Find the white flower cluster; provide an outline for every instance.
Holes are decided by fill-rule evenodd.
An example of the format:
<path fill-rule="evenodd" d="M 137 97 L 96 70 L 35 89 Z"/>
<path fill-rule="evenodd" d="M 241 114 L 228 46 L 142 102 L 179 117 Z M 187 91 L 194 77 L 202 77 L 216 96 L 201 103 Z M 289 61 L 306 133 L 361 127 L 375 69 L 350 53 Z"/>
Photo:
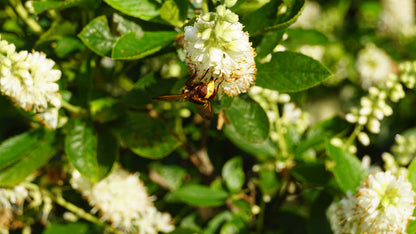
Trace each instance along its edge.
<path fill-rule="evenodd" d="M 98 211 L 102 214 L 102 219 L 109 222 L 115 227 L 127 233 L 153 234 L 159 232 L 170 232 L 175 228 L 171 223 L 171 215 L 159 212 L 153 205 L 153 198 L 148 196 L 145 185 L 140 181 L 137 174 L 132 174 L 120 167 L 116 167 L 111 174 L 99 182 L 94 184 L 84 177 L 78 171 L 74 170 L 70 182 L 73 188 L 81 192 L 83 196 L 87 198 L 90 204 L 93 208 L 94 213 Z"/>
<path fill-rule="evenodd" d="M 415 20 L 415 4 L 414 0 L 381 0 L 382 7 L 382 11 L 380 14 L 380 27 L 381 31 L 388 33 L 392 33 L 395 35 L 411 36 L 416 33 L 416 29 L 414 24 Z"/>
<path fill-rule="evenodd" d="M 383 83 L 387 80 L 387 74 L 393 73 L 393 65 L 392 61 L 387 53 L 373 44 L 369 42 L 363 49 L 359 51 L 358 56 L 356 63 L 356 67 L 361 79 L 361 84 L 364 89 L 367 89 L 372 86 L 376 86 Z"/>
<path fill-rule="evenodd" d="M 9 97 L 18 105 L 27 111 L 32 111 L 38 114 L 38 117 L 48 126 L 52 128 L 56 128 L 58 116 L 58 111 L 61 105 L 61 96 L 59 92 L 59 87 L 56 81 L 60 79 L 61 75 L 61 71 L 53 68 L 55 64 L 53 60 L 47 59 L 45 54 L 37 52 L 30 53 L 26 51 L 15 52 L 16 48 L 13 44 L 8 44 L 7 41 L 0 40 L 0 92 L 4 95 Z"/>
<path fill-rule="evenodd" d="M 0 188 L 0 232 L 9 230 L 10 225 L 13 221 L 15 216 L 21 214 L 23 210 L 23 205 L 26 199 L 28 198 L 29 194 L 28 190 L 23 186 L 19 185 L 12 188 Z"/>
<path fill-rule="evenodd" d="M 186 51 L 186 61 L 191 73 L 196 75 L 193 82 L 197 83 L 201 82 L 206 83 L 212 78 L 219 79 L 217 83 L 220 95 L 223 92 L 230 96 L 235 96 L 242 92 L 246 92 L 255 81 L 256 68 L 254 58 L 256 54 L 249 41 L 248 33 L 243 32 L 243 25 L 238 22 L 238 16 L 223 6 L 223 5 L 217 6 L 216 13 L 203 13 L 196 21 L 193 26 L 186 26 L 184 36 L 184 47 Z M 209 69 L 208 74 L 202 79 L 202 75 Z"/>
<path fill-rule="evenodd" d="M 389 172 L 379 172 L 369 175 L 366 179 L 362 181 L 360 186 L 357 190 L 357 194 L 353 196 L 351 192 L 347 192 L 347 196 L 339 202 L 333 202 L 327 210 L 327 215 L 334 233 L 405 233 L 409 220 L 413 219 L 412 215 L 414 208 L 414 198 L 415 194 L 411 185 L 403 175 L 397 178 Z"/>

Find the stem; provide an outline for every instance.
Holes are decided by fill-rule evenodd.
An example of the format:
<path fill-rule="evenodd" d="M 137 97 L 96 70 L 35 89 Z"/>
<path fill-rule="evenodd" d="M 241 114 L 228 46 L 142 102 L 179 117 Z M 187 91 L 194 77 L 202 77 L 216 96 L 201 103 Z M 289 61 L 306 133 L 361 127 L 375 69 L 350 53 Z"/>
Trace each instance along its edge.
<path fill-rule="evenodd" d="M 260 209 L 260 213 L 258 217 L 257 224 L 257 233 L 262 233 L 263 226 L 264 224 L 265 208 L 265 204 L 266 204 L 264 200 L 262 199 L 261 198 Z"/>
<path fill-rule="evenodd" d="M 98 218 L 85 211 L 81 208 L 78 207 L 71 203 L 66 201 L 62 196 L 61 194 L 57 194 L 54 200 L 59 205 L 63 207 L 80 217 L 84 219 L 100 226 L 102 226 L 104 225 L 102 221 Z"/>
<path fill-rule="evenodd" d="M 20 0 L 11 0 L 10 2 L 14 8 L 14 9 L 16 12 L 31 29 L 37 34 L 41 34 L 43 31 L 42 27 L 32 18 L 29 15 L 29 14 L 26 9 L 22 4 Z"/>
<path fill-rule="evenodd" d="M 64 108 L 70 112 L 75 113 L 73 114 L 78 114 L 82 115 L 86 113 L 86 110 L 78 106 L 75 106 L 64 100 L 61 100 L 61 104 L 63 108 Z"/>
<path fill-rule="evenodd" d="M 278 137 L 277 142 L 280 149 L 281 153 L 284 158 L 287 158 L 288 154 L 288 148 L 285 140 L 283 131 L 282 126 L 279 109 L 277 103 L 276 105 L 272 105 L 272 109 L 276 114 L 275 126 Z"/>
<path fill-rule="evenodd" d="M 357 124 L 354 129 L 354 130 L 350 136 L 349 136 L 344 145 L 344 149 L 345 149 L 349 146 L 350 146 L 357 136 L 359 132 L 363 129 L 363 125 Z"/>

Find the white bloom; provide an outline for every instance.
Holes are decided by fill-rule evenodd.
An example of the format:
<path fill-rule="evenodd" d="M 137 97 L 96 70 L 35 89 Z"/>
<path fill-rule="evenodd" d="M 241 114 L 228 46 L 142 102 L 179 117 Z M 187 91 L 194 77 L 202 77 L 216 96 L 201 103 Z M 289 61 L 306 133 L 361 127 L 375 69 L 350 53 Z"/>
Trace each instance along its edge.
<path fill-rule="evenodd" d="M 28 198 L 29 194 L 28 190 L 22 185 L 18 185 L 12 188 L 0 188 L 0 234 L 2 230 L 8 230 L 10 225 L 13 221 L 15 217 L 22 214 L 23 209 L 23 205 L 26 199 Z"/>
<path fill-rule="evenodd" d="M 36 113 L 40 113 L 39 117 L 47 116 L 47 119 L 43 119 L 45 123 L 53 123 L 48 126 L 56 126 L 55 120 L 51 121 L 52 118 L 57 120 L 58 117 L 57 112 L 61 105 L 61 96 L 59 92 L 59 85 L 55 82 L 61 78 L 61 71 L 53 68 L 55 64 L 53 60 L 47 59 L 45 54 L 37 52 L 28 53 L 27 51 L 21 51 L 17 53 L 13 44 L 9 44 L 5 41 L 0 40 L 0 92 L 9 97 L 19 106 L 28 111 L 32 111 Z M 55 108 L 56 110 L 49 111 L 48 108 Z M 41 114 L 46 110 L 50 113 Z M 51 118 L 51 113 L 56 114 Z"/>
<path fill-rule="evenodd" d="M 103 219 L 112 223 L 112 225 L 124 231 L 131 232 L 137 232 L 145 234 L 152 234 L 159 231 L 166 232 L 172 231 L 174 228 L 171 224 L 171 219 L 169 214 L 161 214 L 153 205 L 153 198 L 148 196 L 145 185 L 139 179 L 137 174 L 131 174 L 120 167 L 116 167 L 112 173 L 98 183 L 94 184 L 82 176 L 78 171 L 74 170 L 70 182 L 72 187 L 80 191 L 89 201 L 90 205 L 94 207 L 93 212 L 100 211 Z"/>
<path fill-rule="evenodd" d="M 230 96 L 235 96 L 242 92 L 246 92 L 255 81 L 256 66 L 254 61 L 255 53 L 249 41 L 248 34 L 243 31 L 243 25 L 238 22 L 238 16 L 223 6 L 221 4 L 217 9 L 216 13 L 204 13 L 197 19 L 193 26 L 185 26 L 184 45 L 186 52 L 186 61 L 192 73 L 196 75 L 194 83 L 202 82 L 206 83 L 212 78 L 220 80 L 215 83 L 222 85 L 218 88 L 220 93 L 223 92 Z M 203 74 L 209 69 L 209 74 L 202 78 Z"/>
<path fill-rule="evenodd" d="M 389 172 L 378 172 L 367 177 L 361 184 L 356 195 L 354 196 L 347 192 L 347 197 L 338 202 L 333 203 L 328 210 L 327 215 L 330 220 L 332 230 L 336 233 L 405 233 L 409 221 L 412 217 L 414 206 L 414 193 L 411 185 L 403 175 L 397 178 Z"/>
<path fill-rule="evenodd" d="M 373 44 L 367 44 L 364 49 L 361 50 L 358 54 L 358 58 L 356 63 L 356 67 L 360 75 L 362 86 L 364 89 L 368 89 L 371 86 L 381 84 L 387 81 L 388 76 L 392 71 L 392 62 L 390 58 L 387 53 L 382 50 L 378 48 Z"/>
<path fill-rule="evenodd" d="M 381 30 L 392 33 L 406 35 L 410 35 L 415 33 L 414 20 L 415 22 L 415 5 L 414 0 L 382 0 L 382 11 L 380 15 L 380 22 Z"/>

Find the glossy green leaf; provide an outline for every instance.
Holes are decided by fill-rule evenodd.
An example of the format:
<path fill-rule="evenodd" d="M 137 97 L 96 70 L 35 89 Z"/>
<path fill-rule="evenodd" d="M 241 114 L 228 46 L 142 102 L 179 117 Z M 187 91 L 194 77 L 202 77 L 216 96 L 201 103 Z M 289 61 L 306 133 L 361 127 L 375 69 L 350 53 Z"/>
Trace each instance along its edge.
<path fill-rule="evenodd" d="M 237 133 L 245 142 L 255 143 L 259 143 L 264 142 L 267 138 L 269 134 L 269 122 L 268 118 L 266 114 L 260 105 L 246 96 L 235 98 L 230 108 L 225 111 L 226 116 L 230 121 Z"/>
<path fill-rule="evenodd" d="M 47 163 L 55 153 L 55 149 L 53 145 L 54 137 L 54 132 L 38 129 L 7 140 L 0 146 L 0 157 L 5 155 L 3 153 L 9 153 L 13 156 L 2 162 L 7 162 L 8 166 L 0 170 L 0 186 L 13 186 L 25 180 L 28 176 Z M 18 149 L 19 145 L 22 149 Z"/>
<path fill-rule="evenodd" d="M 136 33 L 132 32 L 125 34 L 117 40 L 112 51 L 112 59 L 139 59 L 151 54 L 155 53 L 172 42 L 176 38 L 177 34 L 176 32 L 164 31 L 158 32 L 144 32 L 143 37 L 138 37 Z"/>
<path fill-rule="evenodd" d="M 413 159 L 408 168 L 408 179 L 412 185 L 413 189 L 415 189 L 416 187 L 416 159 Z"/>
<path fill-rule="evenodd" d="M 154 159 L 165 157 L 180 145 L 180 143 L 178 139 L 172 135 L 168 128 L 162 120 L 150 117 L 148 114 L 140 113 L 130 113 L 122 120 L 118 129 L 121 142 L 138 155 L 144 157 Z"/>
<path fill-rule="evenodd" d="M 278 45 L 281 40 L 284 33 L 284 31 L 282 30 L 276 30 L 278 31 L 269 32 L 265 33 L 262 38 L 260 44 L 256 47 L 256 51 L 258 58 L 263 58 L 269 54 L 269 53 L 273 53 L 273 49 Z"/>
<path fill-rule="evenodd" d="M 355 156 L 346 152 L 342 149 L 338 147 L 334 146 L 327 141 L 326 145 L 326 149 L 329 156 L 336 163 L 332 171 L 339 186 L 344 192 L 350 191 L 355 193 L 356 189 L 360 184 L 363 178 L 366 176 L 367 172 L 364 168 L 362 168 L 360 160 Z"/>
<path fill-rule="evenodd" d="M 183 186 L 174 192 L 173 191 L 173 196 L 177 197 L 181 201 L 187 204 L 196 206 L 205 207 L 211 207 L 220 206 L 224 204 L 227 197 L 228 197 L 228 193 L 222 190 L 216 190 L 206 186 L 197 184 L 189 184 Z"/>
<path fill-rule="evenodd" d="M 229 220 L 233 217 L 233 213 L 232 213 L 228 210 L 226 210 L 222 212 L 213 217 L 208 223 L 206 228 L 204 229 L 202 233 L 205 234 L 218 234 L 221 227 L 225 222 Z"/>
<path fill-rule="evenodd" d="M 187 16 L 188 2 L 183 0 L 168 0 L 163 3 L 161 8 L 160 11 L 160 15 L 162 19 L 174 26 L 178 27 L 182 27 Z"/>
<path fill-rule="evenodd" d="M 56 54 L 59 58 L 63 58 L 74 52 L 79 51 L 81 51 L 85 49 L 85 47 L 82 43 L 81 41 L 74 37 L 64 37 L 57 41 L 56 46 L 54 49 Z"/>
<path fill-rule="evenodd" d="M 271 138 L 269 138 L 264 141 L 260 143 L 254 143 L 246 142 L 236 131 L 233 125 L 226 125 L 224 129 L 224 133 L 231 142 L 242 150 L 255 156 L 259 158 L 273 158 L 277 155 L 278 151 L 276 144 L 269 139 Z"/>
<path fill-rule="evenodd" d="M 244 183 L 245 179 L 245 175 L 243 169 L 243 163 L 241 158 L 239 157 L 234 157 L 226 162 L 223 167 L 222 170 L 222 177 L 229 191 L 233 192 L 234 193 L 240 190 L 242 187 Z"/>
<path fill-rule="evenodd" d="M 65 151 L 72 165 L 83 175 L 93 181 L 97 181 L 107 175 L 112 168 L 115 161 L 118 157 L 119 151 L 117 140 L 109 130 L 103 126 L 101 126 L 98 133 L 95 130 L 91 123 L 92 122 L 85 122 L 80 119 L 73 119 L 73 121 L 69 123 L 69 128 L 70 130 L 65 139 Z"/>
<path fill-rule="evenodd" d="M 26 153 L 31 151 L 36 148 L 39 143 L 44 135 L 44 130 L 40 129 L 35 129 L 16 136 L 10 138 L 4 141 L 0 145 L 0 170 L 8 166 L 24 157 Z"/>
<path fill-rule="evenodd" d="M 134 31 L 138 37 L 144 36 L 143 35 L 143 31 L 142 29 L 139 25 L 132 21 L 127 19 L 124 17 L 118 14 L 114 13 L 113 16 L 113 21 L 116 25 L 116 29 L 119 34 L 122 35 Z"/>
<path fill-rule="evenodd" d="M 47 10 L 58 9 L 63 9 L 73 7 L 78 7 L 85 8 L 91 10 L 95 9 L 101 4 L 101 0 L 71 0 L 61 1 L 48 0 L 44 1 L 33 1 L 32 4 L 34 11 L 35 14 L 39 14 Z"/>
<path fill-rule="evenodd" d="M 284 52 L 279 52 L 272 55 L 272 60 L 268 63 L 257 65 L 258 71 L 257 76 L 256 85 L 281 92 L 295 92 L 304 90 L 312 87 L 327 79 L 331 74 L 324 66 L 317 61 L 309 57 L 299 53 L 286 51 Z"/>
<path fill-rule="evenodd" d="M 184 180 L 187 173 L 187 171 L 182 167 L 175 165 L 166 165 L 159 163 L 154 163 L 150 165 L 150 175 L 152 178 L 152 175 L 156 176 L 158 180 L 158 184 L 163 186 L 166 187 L 171 190 L 175 190 L 179 188 L 182 184 Z"/>
<path fill-rule="evenodd" d="M 87 24 L 78 35 L 78 36 L 83 42 L 86 46 L 96 53 L 102 56 L 106 56 L 109 55 L 115 42 L 116 42 L 116 38 L 112 35 L 108 23 L 106 16 L 99 16 Z"/>
<path fill-rule="evenodd" d="M 143 20 L 150 20 L 159 16 L 159 11 L 160 7 L 159 3 L 156 2 L 158 1 L 150 0 L 104 0 L 107 4 L 125 14 L 131 16 L 139 18 Z"/>
<path fill-rule="evenodd" d="M 97 159 L 97 135 L 94 128 L 90 122 L 85 122 L 80 119 L 73 119 L 73 121 L 69 123 L 69 128 L 70 130 L 66 137 L 65 142 L 65 151 L 68 156 L 70 162 L 80 173 L 88 178 L 93 181 L 97 181 L 99 178 L 99 171 Z"/>
<path fill-rule="evenodd" d="M 261 33 L 262 32 L 274 30 L 281 30 L 287 28 L 291 24 L 295 22 L 298 17 L 301 13 L 306 0 L 293 0 L 285 1 L 277 0 L 275 1 L 271 1 L 255 11 L 250 14 L 246 17 L 241 20 L 242 24 L 245 25 L 245 29 L 251 34 Z M 286 8 L 287 10 L 283 12 L 278 9 Z"/>

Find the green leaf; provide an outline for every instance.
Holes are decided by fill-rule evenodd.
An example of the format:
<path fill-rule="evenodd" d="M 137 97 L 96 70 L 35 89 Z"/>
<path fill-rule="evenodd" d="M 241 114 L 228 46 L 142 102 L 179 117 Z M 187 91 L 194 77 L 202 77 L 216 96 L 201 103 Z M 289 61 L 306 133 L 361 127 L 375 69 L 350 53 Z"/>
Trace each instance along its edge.
<path fill-rule="evenodd" d="M 307 163 L 300 164 L 296 164 L 296 166 L 291 169 L 291 171 L 294 177 L 298 180 L 304 183 L 321 186 L 326 185 L 329 181 L 331 177 L 331 175 L 326 169 L 324 164 L 319 162 L 309 162 Z"/>
<path fill-rule="evenodd" d="M 285 31 L 287 33 L 288 37 L 289 38 L 285 41 L 285 45 L 287 43 L 296 45 L 296 46 L 308 44 L 306 45 L 323 45 L 328 44 L 329 40 L 327 36 L 321 32 L 316 30 L 310 29 L 295 28 L 295 29 L 290 28 Z"/>
<path fill-rule="evenodd" d="M 73 22 L 67 21 L 55 21 L 49 29 L 44 33 L 41 36 L 36 42 L 36 46 L 40 45 L 40 44 L 58 40 L 62 39 L 64 37 L 71 36 L 75 35 L 77 26 Z"/>
<path fill-rule="evenodd" d="M 161 8 L 160 11 L 160 15 L 162 19 L 174 26 L 178 27 L 182 27 L 187 17 L 186 12 L 187 14 L 188 6 L 188 2 L 183 0 L 168 0 L 163 3 Z"/>
<path fill-rule="evenodd" d="M 414 159 L 413 159 L 408 168 L 408 179 L 412 185 L 413 189 L 415 189 L 416 187 L 416 158 Z"/>
<path fill-rule="evenodd" d="M 43 234 L 86 234 L 102 232 L 104 230 L 98 230 L 98 226 L 93 226 L 92 224 L 84 222 L 68 223 L 59 223 L 55 221 L 48 225 L 46 227 L 42 233 Z"/>
<path fill-rule="evenodd" d="M 260 173 L 260 177 L 259 186 L 261 190 L 263 195 L 268 195 L 271 197 L 275 194 L 280 187 L 281 185 L 280 181 L 278 179 L 276 172 L 271 170 L 260 170 L 259 175 Z"/>
<path fill-rule="evenodd" d="M 171 190 L 176 190 L 182 185 L 183 181 L 184 180 L 187 173 L 185 169 L 179 166 L 175 165 L 166 165 L 159 163 L 154 163 L 150 165 L 150 176 L 152 176 L 152 174 L 157 176 L 159 184 L 162 184 L 162 186 L 166 187 Z"/>
<path fill-rule="evenodd" d="M 287 28 L 291 24 L 295 22 L 298 17 L 301 13 L 306 0 L 288 0 L 284 1 L 278 0 L 280 1 L 271 1 L 255 11 L 250 14 L 246 17 L 241 20 L 242 24 L 245 25 L 245 29 L 251 34 L 261 33 L 261 32 L 273 30 L 281 30 Z M 282 9 L 286 8 L 287 10 L 283 12 L 278 9 Z"/>
<path fill-rule="evenodd" d="M 134 31 L 138 37 L 144 36 L 143 35 L 143 31 L 141 27 L 137 24 L 134 22 L 129 20 L 118 14 L 114 13 L 113 16 L 113 22 L 117 25 L 116 28 L 117 32 L 121 33 L 119 34 L 121 35 Z"/>
<path fill-rule="evenodd" d="M 366 176 L 367 172 L 364 168 L 362 168 L 360 160 L 355 156 L 346 152 L 340 148 L 332 145 L 328 140 L 326 146 L 327 152 L 331 159 L 335 161 L 335 166 L 332 170 L 335 176 L 335 178 L 340 188 L 345 192 L 350 191 L 355 194 L 356 189 L 360 184 L 362 180 Z"/>
<path fill-rule="evenodd" d="M 77 38 L 71 37 L 64 37 L 57 41 L 56 46 L 54 49 L 56 54 L 59 58 L 64 58 L 70 54 L 77 51 L 81 51 L 85 49 L 85 47 Z"/>
<path fill-rule="evenodd" d="M 412 219 L 414 220 L 409 220 L 409 222 L 407 228 L 406 233 L 416 233 L 416 220 Z M 412 217 L 416 217 L 416 210 L 414 210 Z"/>
<path fill-rule="evenodd" d="M 116 39 L 111 33 L 108 23 L 107 19 L 104 15 L 96 18 L 87 24 L 78 35 L 78 36 L 83 42 L 86 46 L 96 53 L 102 56 L 108 56 L 113 46 L 116 41 Z"/>
<path fill-rule="evenodd" d="M 262 39 L 260 43 L 256 48 L 256 51 L 258 58 L 263 58 L 269 54 L 269 53 L 273 53 L 273 49 L 278 45 L 281 40 L 284 33 L 284 31 L 282 30 L 277 30 L 279 31 L 268 32 L 264 34 Z"/>
<path fill-rule="evenodd" d="M 145 76 L 141 78 L 134 84 L 134 88 L 124 96 L 123 101 L 129 108 L 142 109 L 154 98 L 158 96 L 165 95 L 169 94 L 176 81 L 175 79 L 157 79 L 154 73 L 150 73 Z"/>
<path fill-rule="evenodd" d="M 10 138 L 2 142 L 0 146 L 0 169 L 2 169 L 21 159 L 23 157 L 29 152 L 35 149 L 44 136 L 44 129 L 35 129 L 16 136 Z"/>
<path fill-rule="evenodd" d="M 31 174 L 41 167 L 45 165 L 55 153 L 55 149 L 53 145 L 54 137 L 54 132 L 38 129 L 7 140 L 0 146 L 0 159 L 6 154 L 10 153 L 12 157 L 7 156 L 6 160 L 1 159 L 7 167 L 0 169 L 0 186 L 13 186 L 23 181 Z M 19 146 L 23 149 L 18 149 Z"/>
<path fill-rule="evenodd" d="M 332 197 L 329 193 L 324 190 L 319 193 L 318 197 L 314 200 L 311 209 L 309 219 L 307 224 L 308 232 L 309 233 L 330 234 L 334 232 L 332 232 L 326 216 L 326 211 L 332 201 Z"/>
<path fill-rule="evenodd" d="M 236 131 L 233 125 L 226 125 L 224 129 L 224 133 L 231 142 L 242 150 L 255 156 L 259 158 L 265 159 L 266 158 L 274 158 L 277 154 L 278 152 L 277 147 L 274 142 L 272 142 L 269 137 L 264 141 L 258 144 L 254 143 L 246 142 Z"/>
<path fill-rule="evenodd" d="M 285 51 L 272 54 L 272 60 L 268 63 L 257 65 L 258 69 L 256 85 L 281 92 L 295 92 L 304 90 L 312 87 L 327 79 L 331 74 L 324 66 L 317 61 L 309 57 L 299 53 Z"/>
<path fill-rule="evenodd" d="M 46 0 L 48 1 L 33 1 L 32 4 L 34 11 L 35 14 L 39 14 L 47 10 L 56 9 L 64 9 L 72 7 L 79 7 L 87 9 L 92 10 L 96 9 L 101 3 L 101 0 L 77 0 L 57 1 L 53 1 Z"/>
<path fill-rule="evenodd" d="M 226 210 L 222 212 L 213 217 L 209 222 L 207 226 L 203 231 L 202 233 L 205 234 L 215 234 L 219 233 L 219 230 L 222 224 L 233 217 L 233 214 L 228 210 Z"/>
<path fill-rule="evenodd" d="M 118 157 L 119 150 L 116 138 L 112 134 L 108 129 L 101 125 L 100 131 L 97 134 L 91 122 L 85 122 L 80 119 L 73 119 L 69 124 L 70 130 L 65 139 L 65 151 L 72 165 L 83 175 L 92 181 L 97 181 L 107 175 L 112 168 L 115 161 Z"/>
<path fill-rule="evenodd" d="M 222 226 L 220 230 L 220 234 L 236 234 L 247 233 L 246 226 L 247 226 L 245 221 L 240 217 L 237 215 L 233 215 L 233 217 L 225 222 L 223 226 Z"/>
<path fill-rule="evenodd" d="M 112 51 L 112 59 L 139 59 L 154 53 L 160 50 L 172 42 L 176 38 L 177 34 L 176 32 L 166 31 L 160 31 L 158 32 L 145 32 L 141 38 L 137 36 L 136 32 L 132 32 L 125 34 L 118 39 Z"/>
<path fill-rule="evenodd" d="M 242 187 L 244 183 L 245 179 L 245 175 L 243 169 L 243 163 L 241 158 L 239 157 L 234 157 L 226 162 L 223 167 L 222 170 L 222 176 L 228 189 L 232 192 L 234 193 L 240 190 Z"/>
<path fill-rule="evenodd" d="M 162 158 L 168 155 L 181 144 L 179 140 L 172 135 L 168 128 L 162 120 L 150 117 L 149 115 L 142 113 L 130 113 L 122 120 L 118 129 L 121 142 L 138 155 L 144 157 L 154 159 Z"/>
<path fill-rule="evenodd" d="M 301 158 L 300 155 L 304 152 L 310 149 L 320 149 L 320 147 L 325 148 L 325 140 L 333 137 L 349 129 L 350 125 L 349 123 L 339 117 L 334 117 L 329 119 L 325 120 L 314 125 L 306 132 L 305 137 L 297 146 L 295 149 L 295 154 L 297 158 Z"/>
<path fill-rule="evenodd" d="M 83 175 L 93 181 L 98 181 L 99 177 L 97 157 L 97 143 L 98 145 L 97 135 L 91 123 L 89 122 L 85 122 L 80 119 L 72 119 L 72 122 L 69 123 L 69 132 L 66 137 L 65 142 L 65 151 L 68 156 L 69 160 L 74 167 Z"/>
<path fill-rule="evenodd" d="M 237 133 L 245 142 L 254 143 L 259 143 L 264 142 L 267 138 L 269 134 L 269 121 L 267 116 L 262 107 L 257 103 L 246 96 L 241 97 L 236 97 L 233 102 L 230 108 L 225 111 L 226 116 L 230 121 Z"/>
<path fill-rule="evenodd" d="M 206 207 L 214 207 L 224 205 L 228 195 L 225 191 L 221 190 L 215 190 L 209 187 L 203 185 L 193 184 L 189 184 L 183 186 L 174 192 L 173 191 L 173 196 L 177 197 L 181 201 L 187 204 L 195 206 Z"/>
<path fill-rule="evenodd" d="M 147 21 L 155 18 L 159 16 L 159 12 L 160 6 L 156 1 L 152 0 L 104 0 L 107 4 L 125 14 L 131 16 L 139 18 Z"/>

